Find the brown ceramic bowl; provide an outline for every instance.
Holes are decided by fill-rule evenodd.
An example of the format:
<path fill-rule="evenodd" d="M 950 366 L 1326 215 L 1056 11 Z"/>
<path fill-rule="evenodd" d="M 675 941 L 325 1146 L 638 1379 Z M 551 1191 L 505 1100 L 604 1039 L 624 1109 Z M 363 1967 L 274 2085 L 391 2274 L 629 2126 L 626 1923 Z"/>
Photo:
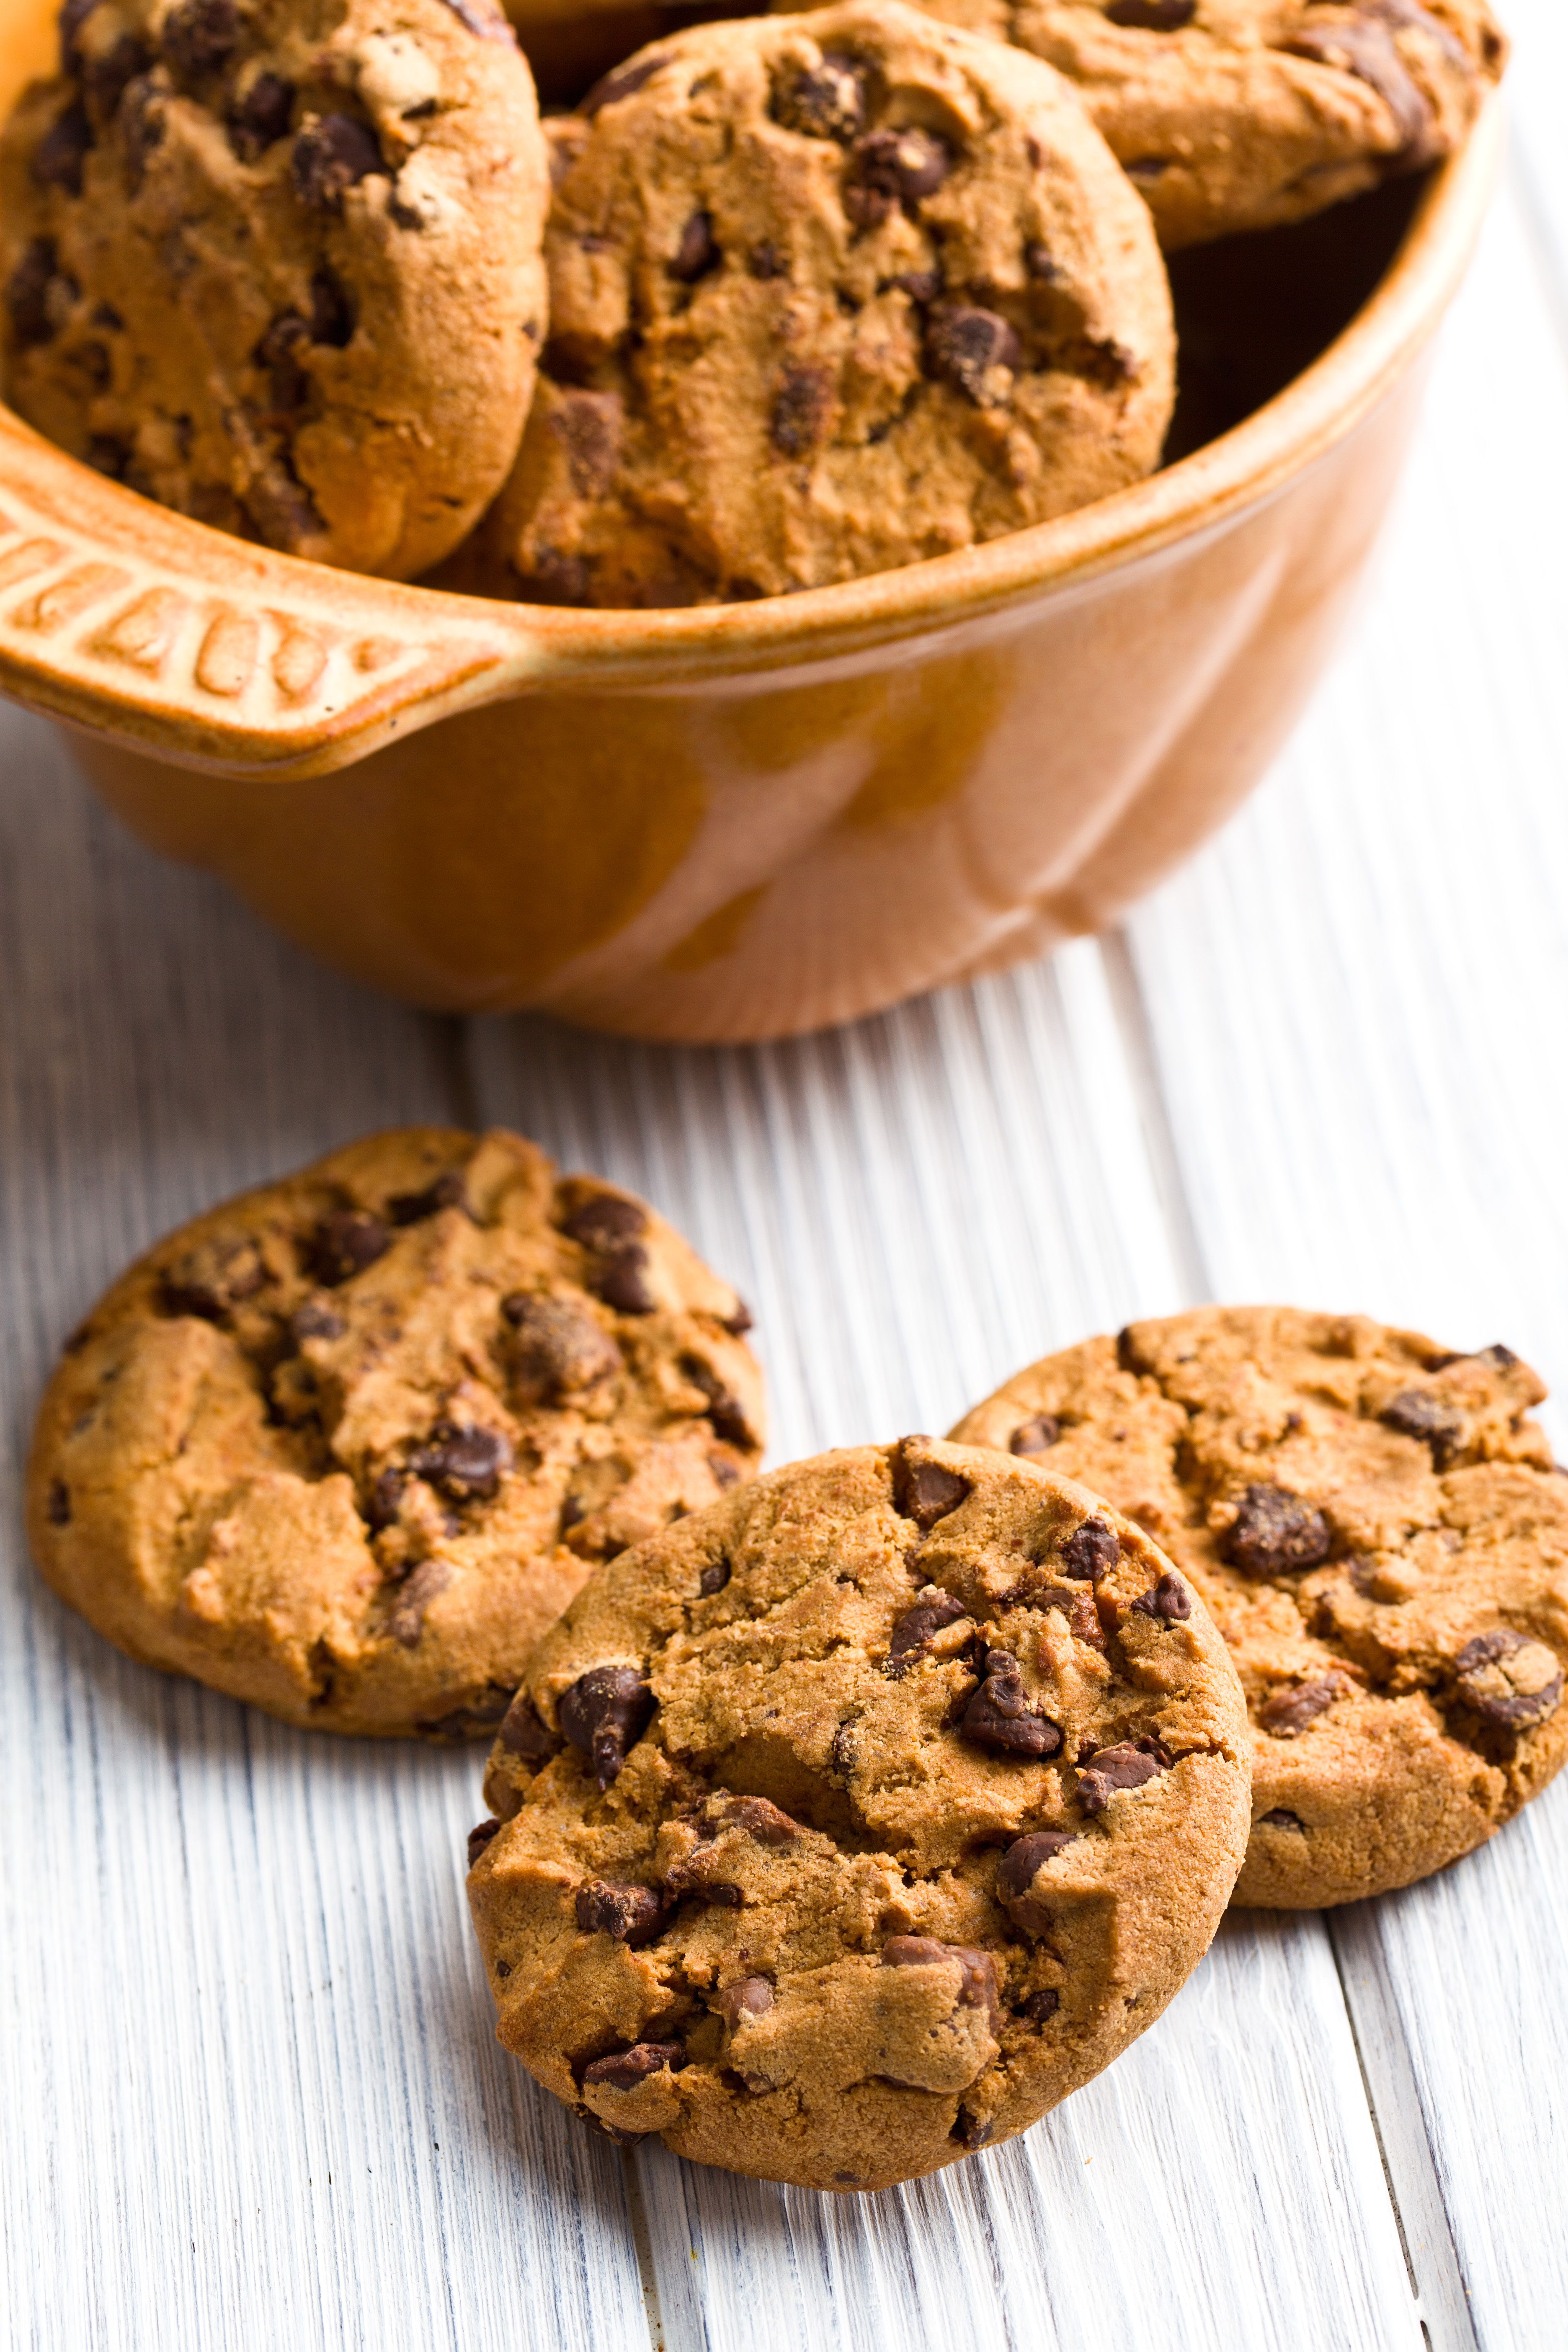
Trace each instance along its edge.
<path fill-rule="evenodd" d="M 210 868 L 321 958 L 419 1004 L 468 1012 L 538 1005 L 590 1024 L 661 1039 L 751 1040 L 838 1022 L 1104 926 L 1192 850 L 1259 778 L 1316 678 L 1386 505 L 1415 416 L 1428 341 L 1462 275 L 1492 182 L 1500 133 L 1495 103 L 1463 152 L 1423 184 L 1401 183 L 1304 226 L 1176 257 L 1184 393 L 1166 470 L 1088 509 L 975 549 L 847 585 L 734 606 L 653 614 L 578 612 L 506 604 L 358 578 L 247 546 L 152 505 L 52 448 L 0 407 L 0 689 L 68 725 L 82 764 L 122 819 L 157 848 Z M 11 0 L 0 37 L 0 107 L 53 52 L 53 0 Z"/>

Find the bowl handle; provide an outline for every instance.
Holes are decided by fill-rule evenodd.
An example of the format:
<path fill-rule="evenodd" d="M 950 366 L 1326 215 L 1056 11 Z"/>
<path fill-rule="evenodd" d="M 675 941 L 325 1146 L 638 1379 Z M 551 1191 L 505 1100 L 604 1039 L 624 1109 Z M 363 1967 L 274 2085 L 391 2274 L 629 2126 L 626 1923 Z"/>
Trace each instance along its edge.
<path fill-rule="evenodd" d="M 324 773 L 459 709 L 520 690 L 533 668 L 527 627 L 516 609 L 360 577 L 248 545 L 153 505 L 70 458 L 0 406 L 0 691 L 42 713 L 187 766 L 250 776 Z"/>

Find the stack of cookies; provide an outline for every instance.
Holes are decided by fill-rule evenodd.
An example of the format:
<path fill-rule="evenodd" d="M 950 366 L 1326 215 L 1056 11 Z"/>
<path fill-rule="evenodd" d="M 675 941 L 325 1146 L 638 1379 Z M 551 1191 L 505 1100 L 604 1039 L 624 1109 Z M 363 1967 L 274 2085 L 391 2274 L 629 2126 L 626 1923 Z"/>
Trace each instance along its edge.
<path fill-rule="evenodd" d="M 492 0 L 64 0 L 59 75 L 24 94 L 0 146 L 0 268 L 6 397 L 37 428 L 99 470 L 199 521 L 320 562 L 536 602 L 655 608 L 787 594 L 958 551 L 1073 511 L 1154 470 L 1173 411 L 1178 356 L 1163 249 L 1292 222 L 1452 151 L 1503 65 L 1503 44 L 1482 0 L 880 0 L 682 26 L 622 62 L 542 127 L 529 63 Z M 590 50 L 636 15 L 516 0 L 521 41 L 540 54 L 576 17 Z"/>
<path fill-rule="evenodd" d="M 1022 1371 L 940 1441 L 922 1436 L 832 1453 L 762 1475 L 762 1390 L 742 1303 L 649 1207 L 595 1178 L 563 1178 L 521 1138 L 422 1129 L 374 1138 L 201 1218 L 132 1267 L 69 1342 L 41 1407 L 29 1484 L 33 1545 L 52 1585 L 127 1652 L 319 1729 L 494 1742 L 469 1855 L 471 1906 L 506 2046 L 583 2118 L 628 2144 L 650 2134 L 693 2158 L 824 2189 L 869 2189 L 915 2177 L 1024 2130 L 1151 2025 L 1204 1954 L 1227 1902 L 1319 1907 L 1409 1884 L 1473 1849 L 1548 1782 L 1568 1749 L 1568 1484 L 1530 1414 L 1542 1384 L 1503 1346 L 1464 1356 L 1360 1317 L 1215 1307 L 1087 1341 Z"/>

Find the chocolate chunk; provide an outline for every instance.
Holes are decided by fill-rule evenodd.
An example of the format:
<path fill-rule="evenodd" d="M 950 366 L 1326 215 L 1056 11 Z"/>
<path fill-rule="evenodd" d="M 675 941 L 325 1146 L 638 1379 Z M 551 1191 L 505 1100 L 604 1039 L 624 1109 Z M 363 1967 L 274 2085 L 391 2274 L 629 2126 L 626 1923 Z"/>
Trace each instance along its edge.
<path fill-rule="evenodd" d="M 1022 356 L 1018 337 L 1010 323 L 998 314 L 981 308 L 955 303 L 941 310 L 931 320 L 926 335 L 926 357 L 930 372 L 983 407 L 1005 404 L 1011 395 L 1012 374 Z"/>
<path fill-rule="evenodd" d="M 639 1202 L 607 1192 L 591 1194 L 560 1221 L 560 1230 L 585 1248 L 597 1253 L 612 1253 L 642 1235 L 647 1228 L 647 1213 Z"/>
<path fill-rule="evenodd" d="M 963 1736 L 976 1745 L 993 1753 L 1018 1759 L 1037 1759 L 1055 1754 L 1061 1747 L 1062 1732 L 1053 1721 L 1029 1709 L 1016 1658 L 1005 1651 L 994 1649 L 986 1652 L 984 1678 L 967 1704 L 960 1725 Z"/>
<path fill-rule="evenodd" d="M 758 281 L 770 281 L 788 277 L 788 262 L 771 241 L 763 241 L 750 250 L 747 258 L 748 273 Z"/>
<path fill-rule="evenodd" d="M 898 203 L 915 205 L 942 185 L 952 169 L 952 152 L 945 141 L 916 126 L 900 130 L 881 128 L 855 142 L 842 193 L 846 213 L 858 226 L 874 226 L 888 216 Z"/>
<path fill-rule="evenodd" d="M 1329 1526 L 1322 1514 L 1296 1495 L 1271 1484 L 1248 1485 L 1225 1545 L 1226 1557 L 1244 1574 L 1263 1578 L 1300 1571 L 1317 1566 L 1328 1557 L 1331 1540 Z"/>
<path fill-rule="evenodd" d="M 682 1355 L 679 1369 L 707 1399 L 706 1415 L 718 1438 L 744 1451 L 755 1448 L 760 1443 L 759 1433 L 752 1428 L 742 1405 L 710 1366 L 692 1354 Z"/>
<path fill-rule="evenodd" d="M 468 1862 L 470 1871 L 503 1825 L 499 1820 L 491 1817 L 479 1823 L 468 1833 Z"/>
<path fill-rule="evenodd" d="M 583 1933 L 604 1932 L 633 1948 L 647 1942 L 659 1932 L 669 1908 L 658 1892 L 646 1885 L 594 1880 L 584 1882 L 576 1891 L 574 1905 L 576 1925 Z"/>
<path fill-rule="evenodd" d="M 995 1899 L 1007 1911 L 1015 1925 L 1029 1935 L 1041 1935 L 1049 1928 L 1049 1913 L 1045 1902 L 1030 1894 L 1037 1872 L 1074 1841 L 1075 1832 L 1054 1831 L 1031 1832 L 1014 1841 L 1003 1853 L 995 1882 Z"/>
<path fill-rule="evenodd" d="M 1279 1689 L 1259 1706 L 1257 1718 L 1261 1728 L 1275 1738 L 1294 1738 L 1345 1693 L 1346 1685 L 1342 1676 L 1333 1674 L 1315 1681 Z"/>
<path fill-rule="evenodd" d="M 590 121 L 604 108 L 625 100 L 641 89 L 668 60 L 663 55 L 641 58 L 603 77 L 584 98 L 577 110 L 581 116 Z"/>
<path fill-rule="evenodd" d="M 258 1247 L 249 1241 L 214 1241 L 194 1245 L 172 1264 L 163 1277 L 159 1300 L 165 1313 L 219 1322 L 225 1319 L 233 1307 L 258 1294 L 266 1280 L 266 1268 Z"/>
<path fill-rule="evenodd" d="M 939 1630 L 965 1617 L 968 1612 L 963 1603 L 952 1595 L 944 1593 L 928 1601 L 921 1602 L 901 1614 L 893 1626 L 889 1644 L 889 1663 L 902 1659 L 908 1665 L 923 1651 Z"/>
<path fill-rule="evenodd" d="M 583 2086 L 602 2085 L 620 2090 L 631 2090 L 666 2066 L 676 2071 L 686 2063 L 683 2046 L 676 2042 L 643 2042 L 595 2061 L 583 2071 Z"/>
<path fill-rule="evenodd" d="M 1563 1696 L 1563 1675 L 1555 1654 L 1544 1643 L 1507 1627 L 1471 1639 L 1460 1653 L 1458 1661 L 1459 1696 L 1484 1721 L 1500 1727 L 1521 1729 L 1543 1722 L 1555 1712 Z"/>
<path fill-rule="evenodd" d="M 715 1997 L 712 2005 L 732 2029 L 745 2017 L 764 2014 L 773 2004 L 773 1988 L 764 1977 L 751 1977 L 742 1979 L 722 1989 Z"/>
<path fill-rule="evenodd" d="M 866 116 L 865 74 L 848 56 L 825 52 L 816 67 L 802 70 L 774 86 L 771 110 L 775 121 L 804 135 L 848 144 L 860 133 Z"/>
<path fill-rule="evenodd" d="M 1139 1789 L 1168 1769 L 1173 1759 L 1158 1740 L 1146 1738 L 1121 1743 L 1094 1754 L 1079 1769 L 1079 1796 L 1086 1812 L 1093 1816 L 1104 1811 L 1114 1793 Z"/>
<path fill-rule="evenodd" d="M 410 1456 L 410 1468 L 457 1503 L 493 1499 L 515 1459 L 515 1449 L 506 1433 L 481 1426 L 463 1427 L 443 1422 L 432 1433 L 432 1441 Z"/>
<path fill-rule="evenodd" d="M 1413 1389 L 1397 1393 L 1380 1412 L 1378 1420 L 1399 1433 L 1428 1444 L 1436 1469 L 1445 1469 L 1463 1445 L 1467 1430 L 1464 1415 L 1426 1390 Z"/>
<path fill-rule="evenodd" d="M 1490 1346 L 1476 1352 L 1474 1360 L 1500 1371 L 1505 1371 L 1517 1366 L 1521 1360 L 1503 1343 L 1495 1343 Z"/>
<path fill-rule="evenodd" d="M 163 24 L 162 34 L 164 53 L 176 72 L 186 80 L 198 80 L 221 70 L 238 45 L 242 25 L 235 0 L 187 0 L 169 12 Z"/>
<path fill-rule="evenodd" d="M 1104 12 L 1109 21 L 1123 27 L 1168 32 L 1181 29 L 1191 22 L 1195 13 L 1195 0 L 1112 0 Z"/>
<path fill-rule="evenodd" d="M 391 1234 L 380 1219 L 365 1212 L 343 1210 L 327 1215 L 308 1245 L 307 1255 L 315 1278 L 326 1287 L 336 1287 L 356 1276 L 380 1259 L 391 1245 Z"/>
<path fill-rule="evenodd" d="M 1060 2004 L 1059 1991 L 1053 1988 L 1046 1988 L 1031 1995 L 1019 2005 L 1017 2013 L 1032 2022 L 1040 2023 L 1046 2022 L 1057 2013 Z"/>
<path fill-rule="evenodd" d="M 971 1492 L 971 1481 L 932 1461 L 913 1459 L 910 1449 L 928 1445 L 931 1441 L 921 1434 L 903 1439 L 893 1450 L 891 1465 L 895 1504 L 898 1510 L 926 1532 L 960 1505 Z"/>
<path fill-rule="evenodd" d="M 262 541 L 284 551 L 299 552 L 321 537 L 326 528 L 312 500 L 284 457 L 279 457 L 249 482 L 243 506 Z"/>
<path fill-rule="evenodd" d="M 734 1824 L 758 1843 L 775 1848 L 791 1843 L 802 1834 L 801 1825 L 784 1811 L 767 1799 L 755 1796 L 740 1796 L 732 1799 L 725 1806 L 722 1818 L 726 1825 Z"/>
<path fill-rule="evenodd" d="M 268 70 L 259 74 L 229 110 L 227 126 L 231 146 L 241 161 L 254 163 L 273 145 L 288 135 L 291 126 L 296 87 L 289 80 Z"/>
<path fill-rule="evenodd" d="M 463 1171 L 449 1168 L 419 1192 L 393 1195 L 386 1203 L 386 1215 L 393 1226 L 404 1227 L 424 1221 L 450 1207 L 465 1211 L 468 1207 Z M 353 326 L 350 298 L 329 271 L 321 270 L 313 281 L 311 340 L 343 347 L 352 337 Z"/>
<path fill-rule="evenodd" d="M 382 1471 L 374 1481 L 364 1513 L 367 1521 L 374 1530 L 381 1530 L 395 1525 L 398 1518 L 404 1496 L 409 1483 L 407 1473 L 399 1468 L 391 1466 Z"/>
<path fill-rule="evenodd" d="M 318 1301 L 308 1300 L 294 1312 L 289 1321 L 289 1331 L 296 1343 L 313 1339 L 327 1341 L 343 1337 L 348 1328 L 345 1318 Z"/>
<path fill-rule="evenodd" d="M 722 257 L 713 235 L 711 217 L 706 211 L 699 210 L 690 215 L 682 231 L 676 254 L 666 265 L 668 275 L 681 284 L 693 284 L 720 266 Z"/>
<path fill-rule="evenodd" d="M 1131 1608 L 1168 1625 L 1189 1618 L 1191 1613 L 1190 1599 L 1184 1586 L 1173 1574 L 1164 1573 L 1152 1589 L 1133 1601 Z"/>
<path fill-rule="evenodd" d="M 699 1582 L 700 1594 L 705 1598 L 713 1597 L 729 1584 L 732 1571 L 731 1563 L 727 1558 L 711 1562 L 702 1570 Z"/>
<path fill-rule="evenodd" d="M 655 1312 L 658 1303 L 647 1280 L 647 1252 L 640 1243 L 632 1243 L 606 1256 L 600 1269 L 595 1286 L 599 1297 L 619 1313 L 638 1317 Z"/>
<path fill-rule="evenodd" d="M 940 269 L 933 268 L 927 270 L 907 271 L 896 275 L 890 282 L 895 289 L 906 294 L 911 301 L 923 305 L 936 300 L 943 289 L 943 279 Z"/>
<path fill-rule="evenodd" d="M 582 1393 L 624 1369 L 620 1349 L 585 1307 L 547 1296 L 516 1293 L 503 1300 L 501 1312 L 513 1331 L 508 1349 L 513 1373 L 513 1385 L 524 1402 L 559 1403 L 570 1395 Z"/>
<path fill-rule="evenodd" d="M 445 0 L 445 4 L 469 32 L 478 37 L 516 46 L 516 37 L 509 18 L 494 0 Z"/>
<path fill-rule="evenodd" d="M 1009 1441 L 1009 1450 L 1014 1455 L 1027 1458 L 1044 1454 L 1058 1443 L 1061 1433 L 1061 1424 L 1056 1416 L 1042 1412 L 1026 1421 L 1014 1430 Z"/>
<path fill-rule="evenodd" d="M 624 403 L 616 393 L 562 388 L 549 417 L 550 430 L 564 447 L 574 491 L 583 498 L 601 496 L 610 488 L 619 467 L 625 419 Z"/>
<path fill-rule="evenodd" d="M 1118 1564 L 1121 1555 L 1120 1540 L 1114 1529 L 1097 1517 L 1083 1521 L 1062 1544 L 1056 1557 L 1064 1574 L 1078 1580 L 1097 1581 Z"/>
<path fill-rule="evenodd" d="M 91 115 L 101 123 L 111 121 L 131 82 L 147 72 L 153 62 L 151 53 L 140 40 L 129 34 L 120 35 L 108 50 L 86 61 L 82 77 Z"/>
<path fill-rule="evenodd" d="M 1057 283 L 1062 275 L 1059 266 L 1047 247 L 1041 242 L 1029 242 L 1023 250 L 1026 269 L 1032 279 L 1048 285 Z"/>
<path fill-rule="evenodd" d="M 1053 348 L 1053 364 L 1077 375 L 1108 392 L 1118 392 L 1137 378 L 1139 369 L 1135 358 L 1126 348 L 1111 340 L 1078 335 Z"/>
<path fill-rule="evenodd" d="M 721 1491 L 730 1491 L 740 1483 L 743 1475 L 742 1467 L 731 1455 L 714 1451 L 707 1455 L 708 1465 L 716 1484 Z"/>
<path fill-rule="evenodd" d="M 16 345 L 23 350 L 48 344 L 56 331 L 49 300 L 49 290 L 57 277 L 57 247 L 51 239 L 35 239 L 25 248 L 8 281 L 5 300 Z"/>
<path fill-rule="evenodd" d="M 51 1481 L 47 1495 L 47 1516 L 50 1526 L 60 1528 L 70 1524 L 72 1514 L 71 1499 L 68 1488 L 64 1482 L 57 1478 Z"/>
<path fill-rule="evenodd" d="M 34 152 L 30 167 L 32 180 L 41 187 L 57 187 L 74 196 L 81 194 L 85 160 L 93 144 L 93 131 L 85 107 L 79 101 L 67 108 L 57 119 Z"/>
<path fill-rule="evenodd" d="M 1260 1823 L 1297 1833 L 1305 1834 L 1306 1825 L 1297 1814 L 1285 1808 L 1274 1808 L 1260 1817 Z"/>
<path fill-rule="evenodd" d="M 500 1722 L 498 1736 L 502 1746 L 527 1762 L 543 1763 L 559 1751 L 563 1743 L 542 1720 L 525 1689 L 518 1691 Z"/>
<path fill-rule="evenodd" d="M 972 2152 L 989 2143 L 994 2129 L 994 2117 L 977 2117 L 966 2107 L 960 2105 L 949 2137 Z"/>
<path fill-rule="evenodd" d="M 1352 16 L 1338 16 L 1332 23 L 1315 24 L 1309 20 L 1279 45 L 1288 53 L 1351 74 L 1371 87 L 1388 107 L 1404 152 L 1416 148 L 1433 121 L 1433 108 L 1408 71 L 1389 26 L 1370 14 L 1358 14 Z"/>
<path fill-rule="evenodd" d="M 1000 2015 L 994 1963 L 990 1954 L 980 1948 L 949 1944 L 929 1937 L 905 1935 L 890 1937 L 881 1949 L 880 1961 L 882 1966 L 896 1968 L 945 1964 L 956 1961 L 961 1969 L 958 2005 L 986 2009 L 994 2029 L 999 2025 Z"/>
<path fill-rule="evenodd" d="M 664 1891 L 667 1901 L 673 1906 L 689 1898 L 721 1906 L 740 1908 L 744 1899 L 740 1886 L 710 1874 L 722 1867 L 709 1852 L 700 1847 L 689 1862 L 672 1864 L 665 1874 Z"/>
<path fill-rule="evenodd" d="M 722 1318 L 725 1328 L 734 1337 L 742 1337 L 754 1328 L 754 1318 L 751 1310 L 744 1301 L 737 1298 L 733 1311 L 729 1317 Z"/>
<path fill-rule="evenodd" d="M 300 200 L 313 209 L 332 213 L 341 212 L 346 192 L 372 174 L 385 174 L 387 168 L 374 132 L 353 117 L 334 111 L 310 123 L 295 141 L 291 168 L 294 186 Z"/>
<path fill-rule="evenodd" d="M 402 1646 L 414 1649 L 422 1639 L 425 1617 L 429 1605 L 452 1581 L 453 1570 L 447 1562 L 432 1559 L 420 1562 L 399 1589 L 398 1597 L 387 1621 L 387 1633 Z"/>
<path fill-rule="evenodd" d="M 619 1775 L 627 1754 L 651 1719 L 656 1706 L 652 1694 L 636 1668 L 617 1664 L 588 1670 L 563 1696 L 556 1707 L 561 1729 L 573 1747 L 589 1759 L 599 1789 L 605 1791 Z"/>
<path fill-rule="evenodd" d="M 305 405 L 311 392 L 311 376 L 300 359 L 310 341 L 308 324 L 298 312 L 289 311 L 274 320 L 254 351 L 255 364 L 267 372 L 270 379 L 268 394 L 274 420 L 279 421 Z"/>
<path fill-rule="evenodd" d="M 802 458 L 819 444 L 826 431 L 833 406 L 833 379 L 828 370 L 819 367 L 793 366 L 784 368 L 773 401 L 770 425 L 771 444 L 783 457 Z"/>

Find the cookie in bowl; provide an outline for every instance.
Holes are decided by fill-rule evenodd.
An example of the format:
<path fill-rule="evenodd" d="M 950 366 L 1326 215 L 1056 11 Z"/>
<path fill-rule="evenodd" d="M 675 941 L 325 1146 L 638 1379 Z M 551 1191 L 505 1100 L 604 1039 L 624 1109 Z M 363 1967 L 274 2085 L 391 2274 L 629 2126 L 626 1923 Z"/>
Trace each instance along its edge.
<path fill-rule="evenodd" d="M 963 1442 L 997 1445 L 1090 1483 L 1152 1534 L 1207 1601 L 1240 1669 L 1253 1725 L 1253 1829 L 1237 1900 L 1275 1907 L 1336 1905 L 1416 1881 L 1478 1846 L 1549 1782 L 1568 1753 L 1568 1486 L 1529 1409 L 1545 1396 L 1541 1380 L 1504 1346 L 1466 1355 L 1367 1318 L 1279 1308 L 1207 1307 L 1082 1343 L 1030 1366 L 959 1423 Z"/>
<path fill-rule="evenodd" d="M 553 2095 L 621 2139 L 655 2134 L 679 2154 L 755 2176 L 836 2190 L 873 2189 L 929 2172 L 1021 2131 L 1109 2063 L 1158 2016 L 1209 1946 L 1246 1843 L 1248 1777 L 1245 1708 L 1234 1669 L 1205 1607 L 1152 1541 L 1082 1488 L 1002 1454 L 912 1438 L 800 1462 L 674 1527 L 598 1570 L 536 1653 L 498 1737 L 485 1786 L 493 1814 L 471 1836 L 469 1896 L 505 2044 Z"/>
<path fill-rule="evenodd" d="M 122 1650 L 314 1729 L 459 1740 L 493 1733 L 533 1644 L 595 1565 L 751 1477 L 763 1447 L 761 1382 L 741 1302 L 660 1217 L 633 1196 L 589 1177 L 561 1177 L 534 1146 L 510 1133 L 416 1129 L 370 1138 L 215 1210 L 162 1242 L 121 1279 L 69 1342 L 40 1407 L 29 1475 L 29 1533 L 47 1581 Z"/>
<path fill-rule="evenodd" d="M 851 579 L 974 545 L 1081 507 L 1143 477 L 1156 467 L 1173 400 L 1173 341 L 1168 286 L 1146 214 L 1068 88 L 1037 59 L 943 26 L 889 0 L 853 0 L 807 19 L 777 17 L 705 25 L 648 47 L 591 91 L 556 184 L 547 242 L 553 325 L 517 469 L 482 534 L 483 585 L 538 603 L 652 607 L 771 596 Z"/>
<path fill-rule="evenodd" d="M 0 287 L 6 398 L 31 425 L 80 459 L 183 514 L 285 551 L 359 572 L 412 579 L 460 542 L 506 478 L 518 446 L 546 319 L 542 238 L 549 186 L 531 79 L 496 0 L 68 0 L 60 14 L 61 74 L 24 94 L 0 144 Z"/>

